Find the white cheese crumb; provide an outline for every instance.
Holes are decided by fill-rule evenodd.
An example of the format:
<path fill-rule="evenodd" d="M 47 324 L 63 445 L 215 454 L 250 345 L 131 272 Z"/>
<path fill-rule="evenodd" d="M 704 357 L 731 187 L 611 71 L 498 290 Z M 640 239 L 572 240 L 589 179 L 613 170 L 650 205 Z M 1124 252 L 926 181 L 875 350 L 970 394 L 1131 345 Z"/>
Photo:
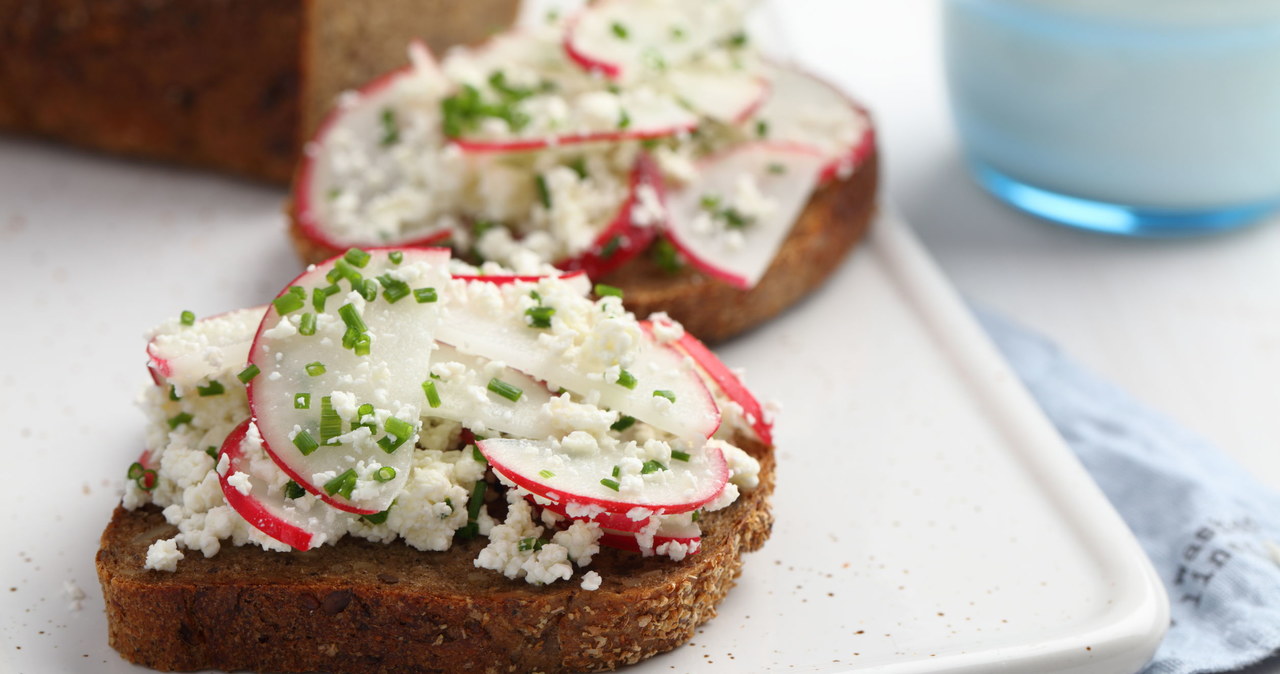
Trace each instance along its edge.
<path fill-rule="evenodd" d="M 589 571 L 583 575 L 581 583 L 581 588 L 585 590 L 592 591 L 598 590 L 601 585 L 602 578 L 596 571 Z"/>
<path fill-rule="evenodd" d="M 176 538 L 157 540 L 148 549 L 144 568 L 154 570 L 171 572 L 176 571 L 178 561 L 184 558 L 183 553 L 178 550 Z"/>
<path fill-rule="evenodd" d="M 239 492 L 243 495 L 248 495 L 252 488 L 252 483 L 249 475 L 241 471 L 237 471 L 227 478 L 227 482 Z"/>

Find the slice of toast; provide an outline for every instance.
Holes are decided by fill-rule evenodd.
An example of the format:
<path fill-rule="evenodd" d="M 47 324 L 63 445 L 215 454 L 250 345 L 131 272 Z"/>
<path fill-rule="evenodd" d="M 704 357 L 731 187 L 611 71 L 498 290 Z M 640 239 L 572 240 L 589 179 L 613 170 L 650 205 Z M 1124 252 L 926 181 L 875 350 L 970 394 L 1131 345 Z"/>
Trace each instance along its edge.
<path fill-rule="evenodd" d="M 190 551 L 174 573 L 144 570 L 147 546 L 176 532 L 153 505 L 130 512 L 118 506 L 102 538 L 96 565 L 106 601 L 110 645 L 130 661 L 160 670 L 219 670 L 363 672 L 543 672 L 611 670 L 675 648 L 691 638 L 696 627 L 710 619 L 742 570 L 742 554 L 762 547 L 774 521 L 769 506 L 776 466 L 772 448 L 740 439 L 741 446 L 761 462 L 759 487 L 745 492 L 731 507 L 704 515 L 701 551 L 679 562 L 603 548 L 587 568 L 604 577 L 599 590 L 583 590 L 576 579 L 539 587 L 476 568 L 472 563 L 485 540 L 459 541 L 448 552 L 421 552 L 399 543 L 384 545 L 351 538 L 307 552 L 273 553 L 250 546 L 226 546 L 211 559 Z"/>
<path fill-rule="evenodd" d="M 849 176 L 826 183 L 814 192 L 760 283 L 746 291 L 687 266 L 676 273 L 665 271 L 646 255 L 637 256 L 613 272 L 597 280 L 623 289 L 626 307 L 638 316 L 664 311 L 704 342 L 715 344 L 767 321 L 824 283 L 867 232 L 876 211 L 876 196 L 879 176 L 878 154 L 873 148 Z M 290 219 L 289 235 L 303 263 L 317 263 L 342 252 L 317 243 L 301 231 L 295 201 L 285 206 Z"/>

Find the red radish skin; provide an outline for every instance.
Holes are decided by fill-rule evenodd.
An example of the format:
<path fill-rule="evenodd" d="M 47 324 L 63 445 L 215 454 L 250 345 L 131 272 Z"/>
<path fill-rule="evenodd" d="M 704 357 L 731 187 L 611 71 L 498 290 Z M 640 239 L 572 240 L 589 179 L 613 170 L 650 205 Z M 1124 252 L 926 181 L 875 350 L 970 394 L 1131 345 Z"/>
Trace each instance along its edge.
<path fill-rule="evenodd" d="M 628 197 L 623 203 L 611 224 L 603 230 L 594 243 L 584 252 L 574 257 L 557 262 L 555 266 L 568 270 L 582 270 L 591 278 L 600 278 L 613 271 L 643 252 L 655 238 L 657 231 L 665 226 L 665 192 L 661 172 L 656 163 L 646 152 L 638 156 L 630 176 Z M 663 209 L 663 217 L 661 221 L 640 225 L 634 220 L 634 212 L 639 202 L 639 188 L 647 186 L 655 190 Z M 605 256 L 605 252 L 615 239 L 618 243 L 610 254 Z"/>
<path fill-rule="evenodd" d="M 601 545 L 629 552 L 642 553 L 646 552 L 640 546 L 634 533 L 604 530 L 598 542 Z M 666 543 L 678 543 L 690 547 L 688 555 L 696 554 L 700 551 L 701 537 L 675 537 L 654 535 L 653 550 L 657 548 Z M 652 554 L 654 550 L 647 551 Z"/>
<path fill-rule="evenodd" d="M 246 437 L 251 420 L 246 419 L 233 430 L 226 438 L 221 449 L 221 454 L 227 457 L 229 464 L 225 474 L 219 474 L 219 482 L 227 504 L 251 525 L 276 540 L 298 550 L 304 551 L 310 549 L 314 537 L 312 533 L 283 519 L 271 511 L 268 506 L 249 494 L 243 494 L 227 480 L 238 471 L 243 455 L 241 447 Z"/>
<path fill-rule="evenodd" d="M 623 532 L 634 532 L 643 529 L 650 521 L 650 517 L 646 517 L 640 520 L 633 520 L 625 514 L 621 514 L 607 511 L 588 517 L 575 517 L 568 514 L 567 509 L 569 504 L 557 502 L 540 503 L 530 495 L 525 497 L 531 502 L 570 520 L 577 521 L 587 521 L 599 523 L 602 528 L 611 529 Z M 579 505 L 584 505 L 573 501 Z"/>
<path fill-rule="evenodd" d="M 149 374 L 156 386 L 164 386 L 168 383 L 164 380 L 172 378 L 174 374 L 173 364 L 159 353 L 159 349 L 154 338 L 148 341 L 146 348 L 148 359 L 147 365 Z M 197 323 L 222 317 L 235 312 L 223 312 L 198 319 Z M 262 306 L 249 309 L 243 311 L 258 310 L 265 312 L 267 307 Z"/>
<path fill-rule="evenodd" d="M 461 275 L 455 274 L 451 278 L 468 282 L 479 282 L 492 283 L 496 285 L 505 285 L 514 283 L 527 282 L 535 283 L 547 277 L 535 275 Z M 561 280 L 572 281 L 587 275 L 584 271 L 577 270 L 568 272 L 557 277 Z"/>
<path fill-rule="evenodd" d="M 482 440 L 476 444 L 493 469 L 520 487 L 532 493 L 555 502 L 575 502 L 583 505 L 600 507 L 607 512 L 623 515 L 635 508 L 643 508 L 658 514 L 677 514 L 694 510 L 708 503 L 720 494 L 728 480 L 728 466 L 720 450 L 714 447 L 706 448 L 713 488 L 689 501 L 679 503 L 659 504 L 603 499 L 566 492 L 563 488 L 548 484 L 534 476 L 523 475 L 505 466 L 488 447 L 489 442 Z"/>

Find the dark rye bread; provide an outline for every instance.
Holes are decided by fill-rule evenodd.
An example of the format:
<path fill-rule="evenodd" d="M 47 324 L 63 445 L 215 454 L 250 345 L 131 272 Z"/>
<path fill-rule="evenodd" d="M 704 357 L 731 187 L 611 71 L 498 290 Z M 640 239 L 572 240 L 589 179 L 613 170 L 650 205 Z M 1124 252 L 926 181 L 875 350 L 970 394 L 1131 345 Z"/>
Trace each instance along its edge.
<path fill-rule="evenodd" d="M 407 62 L 405 47 L 413 38 L 423 39 L 435 50 L 483 38 L 512 22 L 519 0 L 208 0 L 0 0 L 0 130 L 45 136 L 104 151 L 205 166 L 281 183 L 288 181 L 304 138 L 308 138 L 337 94 Z"/>
<path fill-rule="evenodd" d="M 485 540 L 458 543 L 450 552 L 419 552 L 397 542 L 388 546 L 351 539 L 303 553 L 269 553 L 255 547 L 227 547 L 210 559 L 189 551 L 173 573 L 144 570 L 147 546 L 176 532 L 153 506 L 130 512 L 118 506 L 103 536 L 96 563 L 105 598 L 110 645 L 132 662 L 161 670 L 219 669 L 288 672 L 558 672 L 611 670 L 672 649 L 690 640 L 696 627 L 709 620 L 741 571 L 742 554 L 762 547 L 774 522 L 768 501 L 774 486 L 775 463 L 772 448 L 757 446 L 745 448 L 761 461 L 760 486 L 723 511 L 705 515 L 702 551 L 677 563 L 604 548 L 588 566 L 604 578 L 598 591 L 585 591 L 576 578 L 539 588 L 472 565 Z"/>
<path fill-rule="evenodd" d="M 821 186 L 811 197 L 760 283 L 750 290 L 742 290 L 687 266 L 676 274 L 664 270 L 646 255 L 638 256 L 611 273 L 597 280 L 623 289 L 625 306 L 641 318 L 663 310 L 704 342 L 718 343 L 767 321 L 804 297 L 828 278 L 866 233 L 875 214 L 878 179 L 878 154 L 874 147 L 849 176 Z M 321 244 L 303 234 L 294 202 L 285 207 L 290 220 L 289 233 L 294 246 L 304 263 L 318 263 L 342 252 Z"/>

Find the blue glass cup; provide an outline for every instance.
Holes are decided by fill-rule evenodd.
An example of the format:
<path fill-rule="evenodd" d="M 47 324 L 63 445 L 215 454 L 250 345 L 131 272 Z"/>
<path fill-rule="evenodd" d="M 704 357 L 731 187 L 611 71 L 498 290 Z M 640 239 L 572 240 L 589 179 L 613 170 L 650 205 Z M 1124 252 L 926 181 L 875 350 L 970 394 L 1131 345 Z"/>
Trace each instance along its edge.
<path fill-rule="evenodd" d="M 1139 236 L 1181 236 L 1233 229 L 1280 211 L 1280 0 L 944 0 L 944 50 L 952 110 L 967 158 L 979 183 L 999 198 L 1023 210 L 1060 223 L 1098 231 Z"/>

